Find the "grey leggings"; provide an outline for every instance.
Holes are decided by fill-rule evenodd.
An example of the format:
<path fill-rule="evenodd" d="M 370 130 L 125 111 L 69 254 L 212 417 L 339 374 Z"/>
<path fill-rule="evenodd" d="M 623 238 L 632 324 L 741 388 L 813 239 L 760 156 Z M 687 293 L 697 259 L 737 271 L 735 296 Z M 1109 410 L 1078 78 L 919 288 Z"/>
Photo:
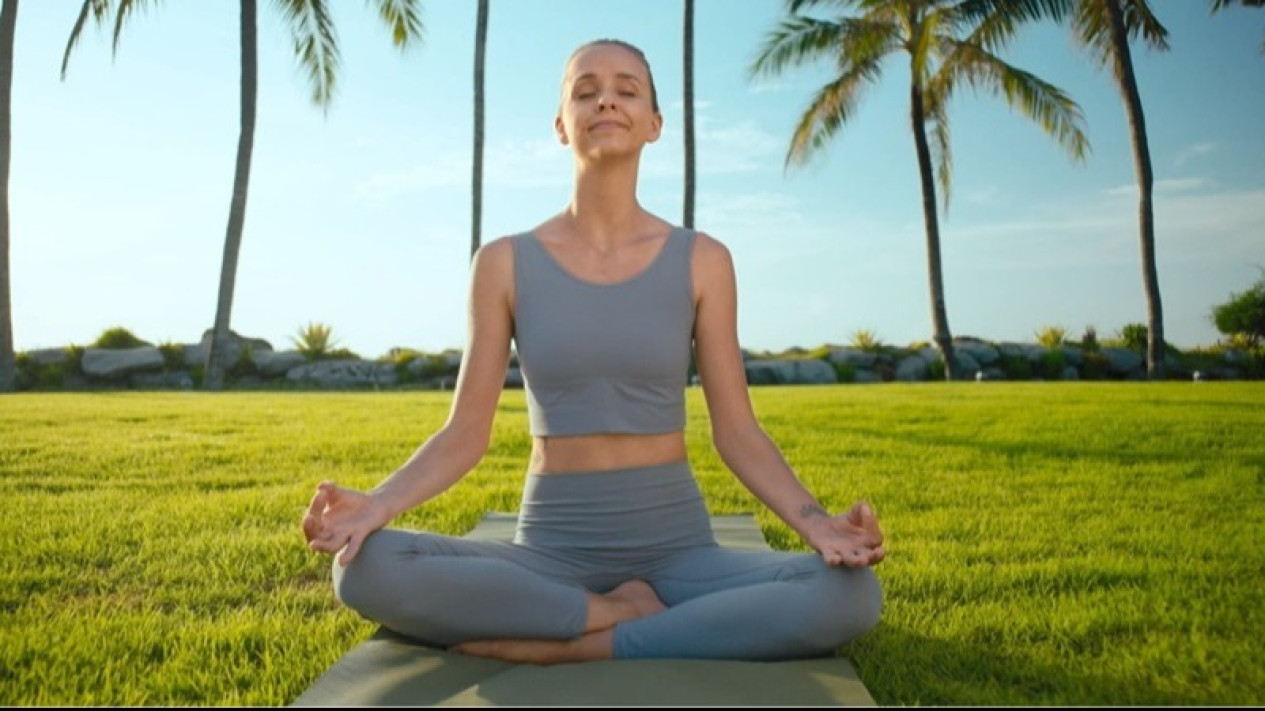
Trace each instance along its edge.
<path fill-rule="evenodd" d="M 349 567 L 334 563 L 334 591 L 346 606 L 394 631 L 440 647 L 474 639 L 573 638 L 583 634 L 588 605 L 586 591 L 604 593 L 633 578 L 648 582 L 668 608 L 662 613 L 618 624 L 614 630 L 615 658 L 696 658 L 774 660 L 824 655 L 875 626 L 881 609 L 881 588 L 871 568 L 829 568 L 818 554 L 725 549 L 717 545 L 710 530 L 707 511 L 687 462 L 633 469 L 528 476 L 513 543 L 479 541 L 386 528 L 371 535 Z"/>

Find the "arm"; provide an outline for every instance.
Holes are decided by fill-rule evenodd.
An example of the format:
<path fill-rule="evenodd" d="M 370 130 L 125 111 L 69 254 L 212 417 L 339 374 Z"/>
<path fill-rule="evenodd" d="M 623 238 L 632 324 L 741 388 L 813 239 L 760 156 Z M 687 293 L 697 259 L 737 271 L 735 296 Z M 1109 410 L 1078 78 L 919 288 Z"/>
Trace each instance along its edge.
<path fill-rule="evenodd" d="M 777 447 L 758 424 L 750 402 L 743 363 L 737 337 L 737 308 L 736 283 L 731 256 L 725 246 L 703 234 L 697 236 L 693 264 L 696 305 L 695 340 L 696 358 L 712 424 L 713 442 L 720 456 L 740 481 L 831 564 L 862 565 L 877 563 L 883 556 L 882 535 L 872 510 L 863 502 L 857 502 L 845 516 L 830 516 L 796 476 Z"/>
<path fill-rule="evenodd" d="M 366 537 L 401 513 L 430 500 L 452 486 L 478 463 L 488 447 L 496 407 L 504 383 L 513 328 L 513 255 L 510 241 L 502 239 L 483 246 L 474 258 L 469 295 L 469 333 L 447 422 L 400 467 L 367 494 L 350 490 L 322 481 L 303 521 L 303 530 L 312 550 L 332 553 L 346 547 L 340 560 L 344 565 L 350 562 Z"/>

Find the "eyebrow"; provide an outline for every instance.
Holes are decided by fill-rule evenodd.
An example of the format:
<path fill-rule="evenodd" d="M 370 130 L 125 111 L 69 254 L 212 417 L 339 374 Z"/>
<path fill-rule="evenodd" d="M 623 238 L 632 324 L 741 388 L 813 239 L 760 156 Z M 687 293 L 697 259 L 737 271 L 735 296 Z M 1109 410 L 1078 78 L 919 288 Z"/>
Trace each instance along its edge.
<path fill-rule="evenodd" d="M 630 80 L 640 85 L 641 81 L 635 74 L 621 72 L 616 74 L 617 79 L 623 79 Z M 572 81 L 574 84 L 587 79 L 596 79 L 597 75 L 591 72 L 575 77 Z"/>

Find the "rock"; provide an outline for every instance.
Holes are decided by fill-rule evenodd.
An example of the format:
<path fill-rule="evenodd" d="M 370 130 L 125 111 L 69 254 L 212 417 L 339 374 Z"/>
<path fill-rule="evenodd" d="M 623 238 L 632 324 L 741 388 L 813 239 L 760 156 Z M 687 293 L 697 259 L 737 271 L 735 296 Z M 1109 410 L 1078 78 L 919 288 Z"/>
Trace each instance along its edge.
<path fill-rule="evenodd" d="M 794 382 L 798 384 L 826 384 L 839 382 L 837 373 L 832 365 L 822 360 L 816 359 L 805 359 L 793 361 L 795 366 Z"/>
<path fill-rule="evenodd" d="M 796 368 L 793 362 L 784 360 L 753 360 L 745 363 L 745 367 L 748 383 L 752 385 L 766 385 L 789 384 L 794 381 Z"/>
<path fill-rule="evenodd" d="M 1141 355 L 1130 349 L 1117 347 L 1102 348 L 1100 352 L 1107 361 L 1109 370 L 1113 375 L 1129 377 L 1135 374 L 1143 368 L 1144 360 Z"/>
<path fill-rule="evenodd" d="M 393 364 L 347 359 L 306 363 L 290 369 L 286 375 L 286 379 L 295 382 L 315 385 L 322 388 L 336 389 L 370 387 L 389 387 L 398 384 L 398 377 Z"/>
<path fill-rule="evenodd" d="M 39 366 L 58 365 L 65 363 L 70 358 L 66 348 L 51 348 L 28 351 L 27 354 L 35 364 Z"/>
<path fill-rule="evenodd" d="M 929 376 L 929 367 L 928 363 L 922 356 L 914 355 L 901 360 L 896 366 L 895 379 L 902 382 L 918 382 L 926 380 Z"/>
<path fill-rule="evenodd" d="M 291 369 L 307 362 L 306 357 L 300 352 L 293 350 L 278 352 L 270 350 L 252 351 L 252 360 L 260 375 L 267 377 L 277 377 L 285 375 Z"/>
<path fill-rule="evenodd" d="M 168 373 L 137 373 L 129 376 L 129 383 L 132 388 L 147 390 L 167 390 L 171 389 L 186 390 L 191 390 L 194 384 L 191 376 L 188 371 L 181 370 Z"/>
<path fill-rule="evenodd" d="M 876 357 L 874 353 L 867 352 L 852 348 L 842 347 L 830 348 L 828 357 L 831 363 L 838 364 L 847 365 L 854 368 L 872 368 L 875 363 Z"/>
<path fill-rule="evenodd" d="M 273 351 L 270 343 L 264 339 L 244 337 L 230 330 L 227 343 L 225 347 L 223 362 L 226 367 L 230 367 L 238 361 L 244 348 L 249 346 L 253 355 L 265 351 Z M 205 366 L 209 351 L 212 337 L 213 329 L 207 329 L 204 333 L 200 342 L 196 344 L 183 344 L 184 362 L 187 367 Z"/>
<path fill-rule="evenodd" d="M 980 368 L 991 365 L 997 362 L 1000 358 L 1000 354 L 997 349 L 986 343 L 971 340 L 969 341 L 954 342 L 954 346 L 955 352 L 969 354 Z"/>
<path fill-rule="evenodd" d="M 516 366 L 511 366 L 507 368 L 506 377 L 504 383 L 504 387 L 509 388 L 520 388 L 524 387 L 524 380 L 520 368 Z"/>
<path fill-rule="evenodd" d="M 160 351 L 153 345 L 129 349 L 103 349 L 89 348 L 83 353 L 82 368 L 85 375 L 99 379 L 109 379 L 125 377 L 134 373 L 150 371 L 161 371 L 164 366 L 164 360 Z"/>

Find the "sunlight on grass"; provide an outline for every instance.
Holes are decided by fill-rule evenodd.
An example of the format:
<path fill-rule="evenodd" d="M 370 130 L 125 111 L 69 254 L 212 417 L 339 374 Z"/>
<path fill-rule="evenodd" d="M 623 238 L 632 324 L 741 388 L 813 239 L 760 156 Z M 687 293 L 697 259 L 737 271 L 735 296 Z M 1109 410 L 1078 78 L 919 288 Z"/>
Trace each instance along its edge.
<path fill-rule="evenodd" d="M 887 596 L 880 628 L 844 650 L 879 703 L 896 705 L 1243 705 L 1265 699 L 1262 577 L 1265 539 L 1265 386 L 1256 383 L 1070 384 L 989 384 L 753 388 L 752 399 L 764 426 L 811 489 L 836 511 L 862 496 L 876 505 L 888 534 L 889 558 L 878 568 Z M 326 478 L 357 487 L 372 486 L 403 461 L 447 416 L 450 393 L 273 393 L 21 394 L 0 399 L 0 489 L 8 503 L 0 528 L 11 552 L 0 566 L 0 701 L 8 705 L 286 705 L 374 627 L 336 604 L 329 587 L 329 560 L 306 552 L 297 525 L 315 484 Z M 491 449 L 479 467 L 454 489 L 396 523 L 462 535 L 488 510 L 515 510 L 529 444 L 522 392 L 504 394 Z M 711 447 L 701 392 L 690 390 L 687 438 L 696 470 L 714 514 L 754 511 L 773 547 L 803 549 L 802 542 L 736 483 Z"/>

